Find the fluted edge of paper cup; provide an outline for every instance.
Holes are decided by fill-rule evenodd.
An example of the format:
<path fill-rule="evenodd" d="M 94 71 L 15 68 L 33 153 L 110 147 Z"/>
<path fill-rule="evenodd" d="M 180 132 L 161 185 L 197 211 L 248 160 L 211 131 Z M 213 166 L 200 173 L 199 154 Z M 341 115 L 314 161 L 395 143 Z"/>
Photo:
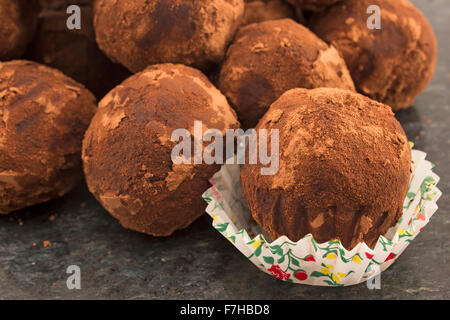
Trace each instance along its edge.
<path fill-rule="evenodd" d="M 202 196 L 208 204 L 206 211 L 213 219 L 213 227 L 225 237 L 260 270 L 269 274 L 280 280 L 294 283 L 321 286 L 346 286 L 361 283 L 377 275 L 388 268 L 400 255 L 425 226 L 438 208 L 436 202 L 442 194 L 436 186 L 440 178 L 433 172 L 434 165 L 425 159 L 426 155 L 423 151 L 412 150 L 412 171 L 409 185 L 403 208 L 403 214 L 396 226 L 390 229 L 384 236 L 380 236 L 374 249 L 369 248 L 366 243 L 361 243 L 350 250 L 345 249 L 338 239 L 318 244 L 310 233 L 295 243 L 283 235 L 270 243 L 269 238 L 259 226 L 251 222 L 251 214 L 243 196 L 240 181 L 240 165 L 224 165 L 211 179 L 212 186 Z"/>

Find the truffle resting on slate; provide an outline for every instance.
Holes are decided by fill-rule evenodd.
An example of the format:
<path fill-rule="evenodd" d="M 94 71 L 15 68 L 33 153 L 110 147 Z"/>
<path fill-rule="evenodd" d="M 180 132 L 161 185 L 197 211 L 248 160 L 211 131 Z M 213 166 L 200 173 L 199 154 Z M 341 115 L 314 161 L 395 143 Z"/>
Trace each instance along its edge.
<path fill-rule="evenodd" d="M 8 60 L 21 57 L 24 53 L 35 32 L 39 11 L 39 3 L 35 0 L 0 0 L 0 60 Z"/>
<path fill-rule="evenodd" d="M 335 48 L 329 46 L 306 28 L 290 19 L 281 19 L 251 24 L 240 29 L 234 42 L 228 50 L 226 59 L 221 69 L 219 81 L 219 87 L 226 96 L 237 113 L 240 121 L 244 128 L 254 127 L 273 102 L 286 91 L 297 87 L 310 89 L 318 87 L 331 87 L 354 90 L 354 85 L 344 61 Z"/>
<path fill-rule="evenodd" d="M 361 93 L 390 106 L 395 111 L 411 106 L 416 96 L 423 91 L 431 79 L 435 70 L 437 55 L 437 41 L 431 26 L 422 13 L 406 0 L 348 0 L 312 17 L 311 29 L 320 37 L 338 49 L 344 57 L 357 89 Z M 381 10 L 381 29 L 368 29 L 367 24 L 368 16 L 366 10 L 369 5 L 378 5 Z"/>
<path fill-rule="evenodd" d="M 290 18 L 294 19 L 296 15 L 294 9 L 288 4 L 281 0 L 245 0 L 245 6 L 244 17 L 242 25 L 243 25 L 270 20 L 282 19 L 283 18 Z"/>
<path fill-rule="evenodd" d="M 126 228 L 156 236 L 168 236 L 178 229 L 185 228 L 203 214 L 206 206 L 201 196 L 209 186 L 208 180 L 221 167 L 217 165 L 193 165 L 193 158 L 189 159 L 189 164 L 173 164 L 171 157 L 172 150 L 178 142 L 171 141 L 172 132 L 176 129 L 186 129 L 192 134 L 195 119 L 203 122 L 203 133 L 208 129 L 217 129 L 224 134 L 227 128 L 233 129 L 240 128 L 236 116 L 224 97 L 200 71 L 183 65 L 161 64 L 151 66 L 127 79 L 103 98 L 86 134 L 83 143 L 83 157 L 85 175 L 89 189 L 105 208 Z"/>
<path fill-rule="evenodd" d="M 82 179 L 81 160 L 81 145 L 83 136 L 96 109 L 96 102 L 94 96 L 82 86 L 57 70 L 32 62 L 21 60 L 0 63 L 0 214 L 4 214 L 61 196 L 68 192 Z"/>
<path fill-rule="evenodd" d="M 285 0 L 289 3 L 295 6 L 304 10 L 311 11 L 319 11 L 331 6 L 341 1 L 347 1 L 345 0 Z"/>
<path fill-rule="evenodd" d="M 157 0 L 153 1 L 141 0 L 132 1 L 126 0 L 97 0 L 94 6 L 94 23 L 97 41 L 100 47 L 113 61 L 121 63 L 133 72 L 137 72 L 152 64 L 170 62 L 194 66 L 205 70 L 213 64 L 222 62 L 228 44 L 232 39 L 236 30 L 242 21 L 244 9 L 244 0 L 199 0 L 195 1 L 177 0 Z"/>
<path fill-rule="evenodd" d="M 81 5 L 81 29 L 69 30 L 66 25 L 68 15 L 64 7 L 61 4 L 62 8 L 57 10 L 47 10 L 42 12 L 40 18 L 40 22 L 37 33 L 29 48 L 27 54 L 27 58 L 50 66 L 58 69 L 75 80 L 83 84 L 94 93 L 96 97 L 100 99 L 107 93 L 131 74 L 126 68 L 119 64 L 113 63 L 98 47 L 96 42 L 92 20 L 92 5 Z M 66 3 L 71 1 L 65 0 Z"/>
<path fill-rule="evenodd" d="M 319 243 L 339 238 L 345 248 L 350 249 L 360 242 L 365 242 L 373 249 L 379 236 L 395 225 L 401 216 L 411 172 L 411 152 L 406 135 L 388 106 L 351 91 L 330 88 L 294 89 L 288 91 L 273 103 L 256 128 L 279 129 L 279 172 L 273 175 L 260 175 L 260 165 L 242 165 L 241 180 L 244 196 L 255 220 L 274 240 L 283 235 L 296 242 L 310 232 Z"/>

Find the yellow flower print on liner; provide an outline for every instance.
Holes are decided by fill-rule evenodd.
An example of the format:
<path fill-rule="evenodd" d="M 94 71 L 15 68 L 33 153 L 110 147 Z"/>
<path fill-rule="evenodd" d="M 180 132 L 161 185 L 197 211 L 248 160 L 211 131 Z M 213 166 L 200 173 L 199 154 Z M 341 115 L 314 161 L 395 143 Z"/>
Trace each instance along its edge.
<path fill-rule="evenodd" d="M 252 248 L 256 249 L 261 245 L 261 241 L 259 240 L 255 241 L 252 245 L 251 244 Z"/>
<path fill-rule="evenodd" d="M 334 275 L 333 273 L 332 278 L 335 282 L 339 283 L 340 281 L 339 277 L 335 274 Z"/>
<path fill-rule="evenodd" d="M 362 262 L 359 256 L 355 255 L 354 257 L 353 255 L 352 261 L 358 264 L 362 264 L 360 263 Z"/>
<path fill-rule="evenodd" d="M 329 270 L 326 268 L 322 268 L 321 271 L 321 273 L 328 275 L 331 274 L 330 270 Z"/>
<path fill-rule="evenodd" d="M 331 259 L 336 259 L 337 255 L 336 257 L 336 254 L 331 252 L 332 253 L 328 253 L 326 256 L 326 259 L 333 260 Z"/>

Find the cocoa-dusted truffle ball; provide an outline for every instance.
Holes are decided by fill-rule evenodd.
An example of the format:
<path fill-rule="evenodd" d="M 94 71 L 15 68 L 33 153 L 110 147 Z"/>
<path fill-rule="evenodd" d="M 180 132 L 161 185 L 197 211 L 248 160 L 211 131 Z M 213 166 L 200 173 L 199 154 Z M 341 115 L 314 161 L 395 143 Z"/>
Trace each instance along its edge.
<path fill-rule="evenodd" d="M 137 72 L 152 64 L 167 62 L 185 64 L 205 69 L 211 64 L 221 62 L 224 56 L 227 44 L 231 41 L 237 28 L 241 22 L 244 10 L 244 0 L 157 0 L 153 1 L 141 0 L 132 1 L 126 0 L 98 0 L 95 4 L 95 17 L 94 22 L 97 42 L 102 50 L 114 61 L 121 63 L 133 72 Z"/>
<path fill-rule="evenodd" d="M 219 169 L 218 165 L 193 165 L 192 157 L 189 164 L 174 164 L 171 159 L 171 151 L 178 142 L 171 141 L 172 132 L 176 129 L 187 129 L 193 134 L 194 120 L 202 121 L 204 133 L 207 129 L 216 129 L 224 133 L 226 128 L 238 128 L 239 124 L 233 111 L 222 94 L 216 89 L 200 71 L 182 65 L 162 64 L 151 66 L 131 77 L 114 89 L 100 102 L 98 110 L 86 134 L 83 144 L 83 157 L 85 173 L 89 189 L 105 208 L 126 228 L 156 236 L 168 236 L 178 229 L 185 228 L 204 213 L 205 205 L 201 195 L 209 186 L 208 179 Z"/>
<path fill-rule="evenodd" d="M 338 238 L 348 250 L 363 241 L 373 248 L 379 236 L 385 234 L 400 218 L 410 176 L 411 153 L 405 133 L 389 107 L 351 91 L 329 88 L 312 89 L 293 89 L 282 95 L 270 108 L 258 124 L 257 128 L 279 129 L 279 171 L 273 175 L 260 175 L 260 165 L 244 165 L 241 174 L 243 192 L 254 218 L 274 240 L 284 234 L 294 242 L 311 232 L 318 243 Z"/>
<path fill-rule="evenodd" d="M 281 0 L 245 0 L 245 6 L 244 17 L 242 25 L 245 25 L 253 23 L 279 19 L 286 18 L 295 18 L 295 13 L 294 9 L 290 5 L 286 3 Z"/>
<path fill-rule="evenodd" d="M 424 89 L 431 79 L 435 69 L 437 54 L 437 41 L 431 26 L 423 15 L 410 2 L 403 0 L 394 1 L 384 0 L 349 0 L 332 7 L 328 10 L 313 17 L 311 27 L 320 37 L 336 47 L 344 57 L 358 91 L 376 100 L 391 106 L 394 111 L 411 106 L 416 96 Z M 378 5 L 381 10 L 381 29 L 368 29 L 367 24 L 368 16 L 366 12 L 369 5 Z"/>
<path fill-rule="evenodd" d="M 75 80 L 80 82 L 93 92 L 97 98 L 101 99 L 107 93 L 131 74 L 126 68 L 109 60 L 103 52 L 98 47 L 95 41 L 95 37 L 92 20 L 92 6 L 86 5 L 81 7 L 81 29 L 77 29 L 69 30 L 66 25 L 68 17 L 64 6 L 59 10 L 53 10 L 43 11 L 40 17 L 40 24 L 36 35 L 27 53 L 27 58 L 50 66 L 58 69 Z M 60 2 L 70 2 L 66 0 Z"/>
<path fill-rule="evenodd" d="M 314 11 L 320 11 L 337 3 L 344 0 L 285 0 L 289 3 L 297 7 L 305 10 Z"/>
<path fill-rule="evenodd" d="M 299 87 L 304 88 L 331 87 L 354 90 L 354 86 L 344 61 L 335 48 L 329 46 L 303 26 L 289 19 L 282 19 L 253 24 L 241 28 L 236 37 L 235 41 L 230 47 L 220 73 L 219 86 L 222 92 L 228 97 L 231 104 L 235 109 L 242 124 L 245 128 L 254 127 L 267 109 L 281 94 L 290 89 Z"/>
<path fill-rule="evenodd" d="M 37 0 L 0 0 L 0 60 L 8 60 L 20 57 L 24 54 L 27 46 L 32 38 L 36 28 L 39 11 L 39 5 Z"/>
<path fill-rule="evenodd" d="M 63 195 L 69 191 L 82 179 L 81 162 L 81 144 L 84 133 L 96 109 L 95 97 L 81 85 L 54 69 L 32 62 L 22 60 L 0 63 L 0 214 L 4 214 Z"/>

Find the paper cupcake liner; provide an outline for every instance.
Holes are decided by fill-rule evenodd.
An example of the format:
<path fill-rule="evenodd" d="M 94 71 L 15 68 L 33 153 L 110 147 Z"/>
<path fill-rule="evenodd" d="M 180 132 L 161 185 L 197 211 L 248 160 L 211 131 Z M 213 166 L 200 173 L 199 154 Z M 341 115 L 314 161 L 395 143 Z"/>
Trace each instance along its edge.
<path fill-rule="evenodd" d="M 365 243 L 360 243 L 351 250 L 346 250 L 338 240 L 321 243 L 317 243 L 312 235 L 308 234 L 295 243 L 285 236 L 280 237 L 274 241 L 270 242 L 270 238 L 259 225 L 254 222 L 243 195 L 240 180 L 240 165 L 223 165 L 220 171 L 211 178 L 212 186 L 202 196 L 208 204 L 206 211 L 213 219 L 212 226 L 225 237 L 259 269 L 281 280 L 296 283 L 323 286 L 344 286 L 357 284 L 365 281 L 387 269 L 399 256 L 424 227 L 437 209 L 436 202 L 442 194 L 436 185 L 440 178 L 432 172 L 434 167 L 429 161 L 425 160 L 426 153 L 412 149 L 412 173 L 401 219 L 395 227 L 390 228 L 384 236 L 380 236 L 374 249 L 369 248 Z"/>

